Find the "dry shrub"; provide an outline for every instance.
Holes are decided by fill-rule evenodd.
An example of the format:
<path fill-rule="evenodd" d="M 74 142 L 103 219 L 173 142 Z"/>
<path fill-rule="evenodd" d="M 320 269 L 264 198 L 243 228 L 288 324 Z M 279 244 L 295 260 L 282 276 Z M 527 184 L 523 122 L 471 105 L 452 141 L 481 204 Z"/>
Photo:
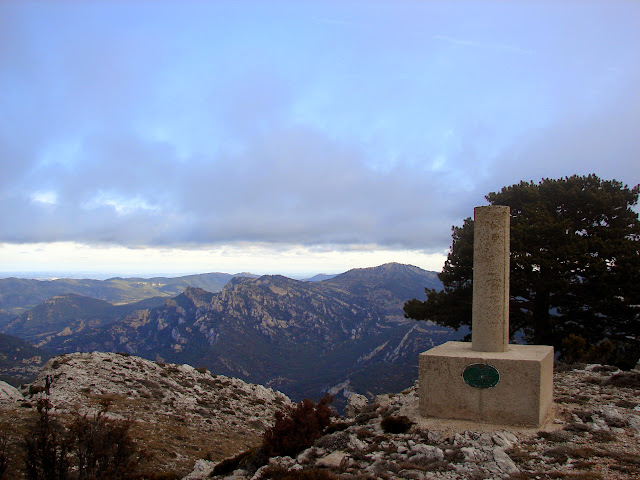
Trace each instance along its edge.
<path fill-rule="evenodd" d="M 134 478 L 136 468 L 143 457 L 130 434 L 131 421 L 120 421 L 107 419 L 102 412 L 92 416 L 78 414 L 67 429 L 51 415 L 52 404 L 47 399 L 42 399 L 37 402 L 38 418 L 26 433 L 24 442 L 26 450 L 25 463 L 26 479 L 31 480 L 65 480 L 70 478 L 70 472 L 74 471 L 73 478 L 80 480 L 103 480 L 114 479 L 125 480 Z"/>
<path fill-rule="evenodd" d="M 629 409 L 633 409 L 637 406 L 639 405 L 638 401 L 632 401 L 623 398 L 618 400 L 615 403 L 616 406 Z"/>
<path fill-rule="evenodd" d="M 575 435 L 570 431 L 564 430 L 559 430 L 557 431 L 551 431 L 547 432 L 543 431 L 538 432 L 538 437 L 543 438 L 550 442 L 558 443 L 562 443 L 570 441 Z"/>
<path fill-rule="evenodd" d="M 554 463 L 562 464 L 566 463 L 569 458 L 576 459 L 586 459 L 598 456 L 602 456 L 600 451 L 590 447 L 580 446 L 573 446 L 565 444 L 552 448 L 544 450 L 543 454 L 546 456 L 551 457 Z"/>
<path fill-rule="evenodd" d="M 78 414 L 69 428 L 70 436 L 77 466 L 79 480 L 105 480 L 113 478 L 126 479 L 132 477 L 132 473 L 142 456 L 130 433 L 132 422 L 128 420 L 113 420 L 106 418 L 101 411 L 97 415 L 90 417 L 86 414 L 82 416 Z"/>
<path fill-rule="evenodd" d="M 591 432 L 593 440 L 597 442 L 603 443 L 615 441 L 617 439 L 617 435 L 609 431 L 599 430 Z"/>
<path fill-rule="evenodd" d="M 274 465 L 266 468 L 263 472 L 262 478 L 273 480 L 337 480 L 340 478 L 324 469 L 317 469 L 290 471 L 281 466 Z"/>
<path fill-rule="evenodd" d="M 402 434 L 407 432 L 412 427 L 413 423 L 408 417 L 404 416 L 386 416 L 381 422 L 381 427 L 385 433 L 398 434 Z"/>
<path fill-rule="evenodd" d="M 226 475 L 231 473 L 242 466 L 253 467 L 251 470 L 255 470 L 266 463 L 266 459 L 261 448 L 252 448 L 233 457 L 225 459 L 218 463 L 214 468 L 211 475 Z"/>
<path fill-rule="evenodd" d="M 346 422 L 342 421 L 338 421 L 336 422 L 332 422 L 326 429 L 324 433 L 326 435 L 346 430 L 349 426 Z"/>
<path fill-rule="evenodd" d="M 11 459 L 10 450 L 8 439 L 6 433 L 4 431 L 0 431 L 0 480 L 4 478 L 5 473 L 8 467 L 10 459 Z"/>
<path fill-rule="evenodd" d="M 633 372 L 622 372 L 611 376 L 611 377 L 604 382 L 604 385 L 611 386 L 627 388 L 640 388 L 640 374 Z"/>
<path fill-rule="evenodd" d="M 276 420 L 274 426 L 264 432 L 263 441 L 263 447 L 267 455 L 271 457 L 280 456 L 293 456 L 312 445 L 323 433 L 330 423 L 333 413 L 328 405 L 332 402 L 333 397 L 326 395 L 316 404 L 307 398 L 296 405 L 276 413 Z"/>
<path fill-rule="evenodd" d="M 26 454 L 25 459 L 26 479 L 31 480 L 65 480 L 69 478 L 70 465 L 69 456 L 70 443 L 63 426 L 50 416 L 52 405 L 47 399 L 40 399 L 37 404 L 38 416 L 37 420 L 29 429 L 25 437 Z"/>

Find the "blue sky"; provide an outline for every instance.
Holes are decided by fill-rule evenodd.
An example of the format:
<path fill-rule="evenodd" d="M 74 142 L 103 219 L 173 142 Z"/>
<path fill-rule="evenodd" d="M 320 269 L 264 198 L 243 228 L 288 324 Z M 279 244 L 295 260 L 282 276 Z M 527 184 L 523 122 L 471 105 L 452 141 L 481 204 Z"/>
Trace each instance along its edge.
<path fill-rule="evenodd" d="M 474 205 L 485 205 L 484 194 L 521 181 L 590 173 L 636 186 L 640 181 L 640 2 L 629 1 L 575 2 L 439 2 L 435 1 L 177 2 L 0 2 L 0 271 L 105 271 L 117 273 L 179 273 L 213 271 L 301 274 L 338 271 L 396 261 L 439 271 L 450 243 L 450 228 L 472 214 Z"/>

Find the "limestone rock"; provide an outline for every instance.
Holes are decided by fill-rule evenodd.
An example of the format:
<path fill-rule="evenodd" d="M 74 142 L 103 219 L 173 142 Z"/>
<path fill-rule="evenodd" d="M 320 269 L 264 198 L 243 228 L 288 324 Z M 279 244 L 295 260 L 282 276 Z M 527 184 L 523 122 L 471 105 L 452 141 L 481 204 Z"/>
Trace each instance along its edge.
<path fill-rule="evenodd" d="M 349 397 L 347 402 L 346 411 L 346 418 L 355 418 L 362 410 L 362 409 L 368 405 L 368 399 L 363 395 L 353 393 Z"/>
<path fill-rule="evenodd" d="M 347 479 L 367 477 L 403 480 L 417 479 L 460 480 L 472 478 L 489 478 L 493 480 L 507 480 L 511 478 L 546 478 L 551 475 L 555 477 L 588 478 L 596 471 L 599 478 L 616 480 L 636 478 L 637 460 L 640 456 L 640 396 L 637 388 L 606 386 L 606 380 L 616 373 L 617 369 L 592 365 L 588 370 L 572 370 L 555 375 L 556 418 L 544 432 L 533 429 L 493 429 L 488 426 L 467 424 L 462 428 L 427 426 L 419 419 L 415 390 L 394 394 L 379 395 L 366 411 L 346 420 L 346 429 L 323 437 L 312 447 L 299 454 L 295 461 L 287 460 L 283 463 L 290 472 L 322 467 L 332 474 Z M 386 434 L 379 424 L 386 415 L 403 413 L 417 423 L 408 432 L 403 434 Z M 257 471 L 252 479 L 262 480 Z"/>
<path fill-rule="evenodd" d="M 9 403 L 16 402 L 24 400 L 24 396 L 13 386 L 3 381 L 0 381 L 0 401 Z"/>
<path fill-rule="evenodd" d="M 217 460 L 257 444 L 265 428 L 273 424 L 275 412 L 292 403 L 285 395 L 260 385 L 250 384 L 238 379 L 217 375 L 186 365 L 154 362 L 125 354 L 99 352 L 67 354 L 51 358 L 33 383 L 21 389 L 27 403 L 32 403 L 45 394 L 39 393 L 48 374 L 53 378 L 49 398 L 57 415 L 70 416 L 77 408 L 81 414 L 94 414 L 104 405 L 109 405 L 108 416 L 119 419 L 133 417 L 136 424 L 136 429 L 142 437 L 152 438 L 157 446 L 176 453 L 170 456 L 160 453 L 164 468 L 189 471 L 198 459 L 210 452 L 210 457 Z M 7 416 L 6 412 L 0 412 L 0 418 Z M 199 469 L 207 464 L 199 463 Z"/>
<path fill-rule="evenodd" d="M 316 461 L 316 467 L 321 467 L 339 469 L 344 462 L 347 456 L 346 452 L 340 451 L 336 451 Z"/>

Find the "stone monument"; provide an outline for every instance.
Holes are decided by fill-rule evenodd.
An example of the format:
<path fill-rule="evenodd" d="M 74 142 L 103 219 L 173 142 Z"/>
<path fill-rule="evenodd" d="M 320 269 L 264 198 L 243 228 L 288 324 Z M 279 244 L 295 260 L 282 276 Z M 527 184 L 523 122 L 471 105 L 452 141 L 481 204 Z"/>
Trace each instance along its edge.
<path fill-rule="evenodd" d="M 420 412 L 423 416 L 512 425 L 539 426 L 543 424 L 551 408 L 553 396 L 553 364 L 554 352 L 551 346 L 509 344 L 510 210 L 508 206 L 487 206 L 474 208 L 474 248 L 472 326 L 472 342 L 447 342 L 419 355 L 419 396 Z"/>

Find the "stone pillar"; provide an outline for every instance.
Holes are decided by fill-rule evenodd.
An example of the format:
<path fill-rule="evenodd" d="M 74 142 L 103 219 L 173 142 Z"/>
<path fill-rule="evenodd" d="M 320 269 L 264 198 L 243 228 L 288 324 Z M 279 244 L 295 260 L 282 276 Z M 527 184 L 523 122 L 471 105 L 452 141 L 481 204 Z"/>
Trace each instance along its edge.
<path fill-rule="evenodd" d="M 539 426 L 550 420 L 553 410 L 553 347 L 537 345 L 509 345 L 509 240 L 509 206 L 488 206 L 475 208 L 472 331 L 472 342 L 447 342 L 419 355 L 419 399 L 420 411 L 423 416 L 501 424 Z"/>
<path fill-rule="evenodd" d="M 473 276 L 472 333 L 472 350 L 482 352 L 506 352 L 509 347 L 509 328 L 510 230 L 510 208 L 506 206 L 483 206 L 474 208 L 474 253 Z"/>

